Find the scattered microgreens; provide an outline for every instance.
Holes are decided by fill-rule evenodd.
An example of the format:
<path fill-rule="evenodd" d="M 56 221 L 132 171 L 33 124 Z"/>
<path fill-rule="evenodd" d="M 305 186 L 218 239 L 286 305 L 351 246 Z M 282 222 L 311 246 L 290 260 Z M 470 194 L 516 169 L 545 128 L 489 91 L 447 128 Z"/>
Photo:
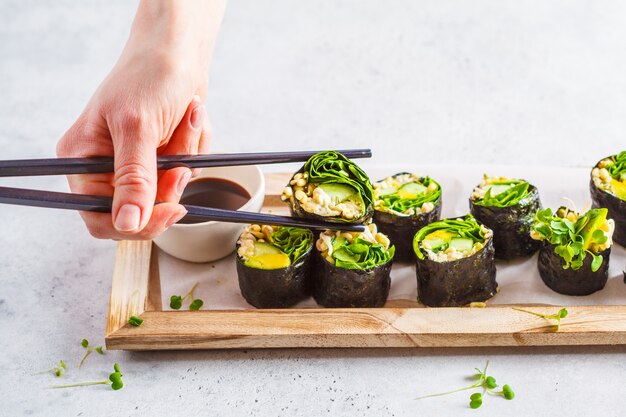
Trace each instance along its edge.
<path fill-rule="evenodd" d="M 128 323 L 131 325 L 137 327 L 141 326 L 144 320 L 134 315 L 133 315 L 129 318 Z"/>
<path fill-rule="evenodd" d="M 67 364 L 62 360 L 60 360 L 58 365 L 49 369 L 39 372 L 35 373 L 38 374 L 43 374 L 52 372 L 53 374 L 60 378 L 67 369 Z"/>
<path fill-rule="evenodd" d="M 80 369 L 87 357 L 94 351 L 100 354 L 100 355 L 104 355 L 103 347 L 101 346 L 93 347 L 89 346 L 89 343 L 87 339 L 82 339 L 81 344 L 82 347 L 85 348 L 85 353 L 79 363 L 78 368 Z"/>
<path fill-rule="evenodd" d="M 131 315 L 129 318 L 128 323 L 132 326 L 138 327 L 141 326 L 144 320 L 137 316 L 136 315 L 136 310 L 133 308 L 131 311 Z M 131 296 L 131 300 L 136 300 L 137 304 L 139 301 L 138 296 L 139 298 L 139 290 L 135 290 L 132 294 Z"/>
<path fill-rule="evenodd" d="M 85 382 L 73 384 L 65 385 L 58 385 L 50 386 L 50 388 L 57 389 L 77 387 L 87 386 L 94 385 L 105 385 L 109 384 L 113 390 L 117 390 L 121 389 L 124 385 L 122 381 L 122 377 L 123 375 L 120 370 L 119 364 L 115 362 L 114 367 L 114 372 L 110 374 L 107 380 L 91 382 Z"/>
<path fill-rule="evenodd" d="M 534 315 L 543 318 L 547 320 L 556 320 L 555 332 L 558 332 L 560 329 L 561 319 L 567 317 L 569 311 L 565 308 L 560 309 L 557 313 L 551 315 L 539 313 L 524 309 L 520 308 L 513 307 L 513 309 L 519 311 Z"/>
<path fill-rule="evenodd" d="M 180 295 L 172 295 L 170 298 L 170 308 L 177 310 L 181 308 L 184 301 L 189 298 L 191 301 L 189 306 L 189 310 L 199 310 L 203 305 L 203 300 L 199 299 L 193 299 L 193 293 L 199 284 L 197 282 L 186 295 L 181 297 Z"/>
<path fill-rule="evenodd" d="M 419 397 L 414 400 L 418 400 L 446 395 L 467 390 L 482 389 L 482 393 L 478 392 L 471 394 L 469 406 L 473 409 L 481 408 L 485 394 L 501 396 L 508 400 L 512 400 L 515 396 L 514 392 L 508 384 L 504 385 L 501 390 L 497 390 L 498 386 L 494 377 L 487 374 L 487 370 L 489 365 L 489 361 L 487 361 L 484 371 L 475 368 L 477 372 L 475 375 L 476 382 L 472 385 L 451 391 Z"/>

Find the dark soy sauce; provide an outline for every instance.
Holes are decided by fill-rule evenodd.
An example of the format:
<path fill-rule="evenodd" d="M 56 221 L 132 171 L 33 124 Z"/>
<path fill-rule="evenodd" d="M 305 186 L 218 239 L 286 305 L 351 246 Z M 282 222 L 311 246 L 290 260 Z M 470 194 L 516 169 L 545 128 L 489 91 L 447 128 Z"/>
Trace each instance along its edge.
<path fill-rule="evenodd" d="M 189 183 L 184 191 L 180 201 L 181 204 L 207 207 L 230 210 L 236 210 L 240 208 L 250 200 L 251 196 L 242 186 L 234 182 L 220 178 L 202 178 Z M 188 215 L 178 222 L 187 224 L 192 223 L 206 222 L 207 220 L 201 217 Z"/>

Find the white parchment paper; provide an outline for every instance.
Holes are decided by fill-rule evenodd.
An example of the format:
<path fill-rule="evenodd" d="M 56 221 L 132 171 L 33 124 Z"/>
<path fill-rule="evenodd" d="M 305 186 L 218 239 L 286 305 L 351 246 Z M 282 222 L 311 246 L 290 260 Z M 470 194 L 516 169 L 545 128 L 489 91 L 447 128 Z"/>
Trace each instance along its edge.
<path fill-rule="evenodd" d="M 443 186 L 443 217 L 461 216 L 469 212 L 468 200 L 473 187 L 480 182 L 483 174 L 508 176 L 526 179 L 538 187 L 543 206 L 555 208 L 565 203 L 563 196 L 571 199 L 579 211 L 591 204 L 588 187 L 590 168 L 557 168 L 502 166 L 426 166 L 422 167 L 398 166 L 392 167 L 379 167 L 368 172 L 373 181 L 401 171 L 410 171 L 431 176 Z M 489 305 L 502 304 L 598 305 L 626 305 L 626 286 L 622 272 L 626 267 L 626 249 L 614 244 L 610 258 L 609 281 L 604 289 L 588 296 L 566 296 L 553 292 L 542 282 L 537 269 L 537 253 L 529 258 L 513 261 L 497 261 L 497 279 L 500 289 L 499 293 L 489 301 Z M 195 283 L 199 283 L 194 295 L 205 302 L 203 309 L 219 310 L 226 309 L 253 309 L 240 294 L 235 266 L 235 258 L 233 254 L 219 261 L 205 264 L 195 264 L 179 260 L 159 250 L 158 255 L 164 308 L 169 308 L 169 297 L 174 294 L 184 295 Z M 391 274 L 392 280 L 388 306 L 418 306 L 415 302 L 417 295 L 415 271 L 414 265 L 395 263 Z M 299 303 L 296 307 L 303 308 L 318 307 L 312 298 Z"/>

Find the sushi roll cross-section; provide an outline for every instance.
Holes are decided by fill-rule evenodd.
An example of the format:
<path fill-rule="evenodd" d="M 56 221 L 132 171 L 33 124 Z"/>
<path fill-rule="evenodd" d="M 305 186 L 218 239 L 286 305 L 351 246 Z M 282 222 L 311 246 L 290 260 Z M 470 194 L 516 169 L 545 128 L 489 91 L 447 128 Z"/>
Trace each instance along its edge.
<path fill-rule="evenodd" d="M 387 299 L 391 283 L 390 275 L 395 249 L 386 236 L 378 232 L 375 224 L 371 223 L 365 232 L 323 231 L 316 243 L 316 265 L 313 280 L 313 295 L 318 304 L 327 307 L 382 307 Z"/>
<path fill-rule="evenodd" d="M 408 173 L 397 173 L 373 184 L 374 196 L 374 221 L 378 226 L 381 232 L 387 235 L 396 248 L 395 259 L 403 261 L 414 260 L 415 256 L 412 246 L 413 237 L 420 228 L 440 218 L 441 212 L 441 186 L 431 178 Z"/>
<path fill-rule="evenodd" d="M 618 154 L 610 157 L 605 158 L 598 162 L 591 172 L 590 189 L 594 208 L 608 208 L 608 217 L 615 221 L 615 230 L 613 240 L 626 248 L 626 151 L 623 151 Z"/>
<path fill-rule="evenodd" d="M 413 248 L 417 258 L 416 270 L 419 301 L 428 306 L 438 307 L 445 306 L 461 306 L 476 302 L 483 302 L 495 295 L 497 288 L 493 241 L 493 231 L 477 222 L 471 214 L 460 218 L 439 220 L 424 227 L 414 236 Z"/>
<path fill-rule="evenodd" d="M 592 209 L 581 215 L 565 207 L 560 207 L 554 214 L 550 208 L 539 211 L 536 215 L 535 221 L 531 231 L 532 238 L 542 242 L 538 260 L 538 268 L 542 279 L 547 286 L 558 293 L 569 295 L 587 295 L 604 288 L 608 278 L 609 258 L 612 242 L 612 238 L 615 226 L 613 220 L 607 218 L 608 211 L 606 208 Z"/>
<path fill-rule="evenodd" d="M 327 151 L 314 154 L 298 172 L 294 174 L 289 183 L 283 190 L 281 198 L 289 203 L 292 215 L 299 217 L 311 218 L 322 221 L 338 223 L 362 223 L 371 218 L 373 210 L 373 190 L 369 178 L 361 168 L 341 154 L 333 151 Z"/>
<path fill-rule="evenodd" d="M 237 254 L 236 265 L 241 293 L 248 303 L 258 308 L 282 308 L 291 306 L 304 299 L 309 297 L 311 293 L 311 254 L 314 242 L 313 233 L 307 229 L 253 224 L 245 228 L 237 243 Z"/>
<path fill-rule="evenodd" d="M 493 235 L 496 259 L 512 259 L 531 255 L 539 249 L 539 243 L 530 238 L 529 232 L 534 220 L 535 213 L 541 208 L 538 189 L 525 180 L 502 177 L 489 176 L 485 175 L 481 183 L 473 190 L 470 200 L 470 212 L 481 223 L 493 230 Z"/>

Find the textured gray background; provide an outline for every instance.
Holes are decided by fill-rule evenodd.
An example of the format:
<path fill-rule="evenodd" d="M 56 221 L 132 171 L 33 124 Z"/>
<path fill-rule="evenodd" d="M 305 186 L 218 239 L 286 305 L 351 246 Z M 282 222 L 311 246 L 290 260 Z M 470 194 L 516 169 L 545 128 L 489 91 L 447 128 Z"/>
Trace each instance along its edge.
<path fill-rule="evenodd" d="M 307 2 L 234 0 L 230 3 L 215 54 L 208 104 L 215 131 L 215 151 L 373 147 L 376 157 L 364 165 L 400 162 L 455 164 L 459 163 L 587 166 L 601 157 L 624 148 L 626 60 L 624 16 L 626 9 L 620 1 L 311 1 Z M 115 244 L 90 238 L 75 213 L 0 206 L 0 365 L 4 378 L 1 415 L 246 415 L 341 415 L 352 416 L 475 415 L 482 412 L 467 409 L 465 394 L 414 403 L 413 396 L 463 385 L 463 377 L 490 357 L 495 376 L 513 385 L 519 397 L 513 403 L 488 397 L 482 413 L 525 415 L 622 415 L 626 412 L 625 347 L 531 349 L 309 350 L 151 353 L 108 352 L 106 358 L 90 357 L 77 379 L 104 378 L 111 363 L 118 360 L 126 372 L 126 389 L 114 393 L 101 386 L 60 392 L 44 389 L 54 378 L 30 375 L 62 358 L 74 364 L 81 354 L 80 339 L 86 337 L 94 343 L 102 342 Z M 29 1 L 4 0 L 0 5 L 0 158 L 52 157 L 56 141 L 72 122 L 120 53 L 137 3 L 130 1 Z M 0 180 L 2 184 L 66 189 L 63 178 Z"/>

